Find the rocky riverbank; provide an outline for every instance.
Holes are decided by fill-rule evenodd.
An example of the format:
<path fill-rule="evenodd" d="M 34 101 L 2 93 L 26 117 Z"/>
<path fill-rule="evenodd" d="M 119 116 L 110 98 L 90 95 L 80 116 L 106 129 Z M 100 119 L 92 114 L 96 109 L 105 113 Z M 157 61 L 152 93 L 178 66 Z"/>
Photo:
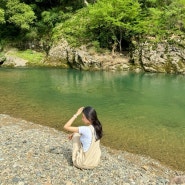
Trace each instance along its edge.
<path fill-rule="evenodd" d="M 0 185 L 59 185 L 95 185 L 99 184 L 116 185 L 160 185 L 169 184 L 171 178 L 172 179 L 178 175 L 183 175 L 183 172 L 175 171 L 162 165 L 157 161 L 150 158 L 131 154 L 123 151 L 114 151 L 101 145 L 102 153 L 101 164 L 96 168 L 92 170 L 81 170 L 74 167 L 71 160 L 71 152 L 72 146 L 70 141 L 68 141 L 66 133 L 59 131 L 55 129 L 28 122 L 24 120 L 13 118 L 7 115 L 0 114 Z M 183 184 L 179 180 L 179 184 Z"/>
<path fill-rule="evenodd" d="M 74 48 L 68 44 L 68 43 L 64 38 L 56 44 L 51 47 L 48 55 L 43 57 L 40 61 L 32 63 L 27 60 L 23 59 L 12 54 L 11 50 L 16 50 L 16 48 L 11 48 L 10 51 L 7 50 L 4 55 L 5 56 L 0 57 L 0 66 L 20 67 L 29 66 L 55 67 L 64 68 L 71 68 L 81 70 L 86 70 L 121 71 L 147 72 L 158 73 L 185 74 L 185 46 L 184 37 L 174 36 L 166 40 L 159 42 L 156 41 L 156 38 L 151 37 L 146 39 L 143 43 L 139 43 L 133 40 L 133 45 L 132 49 L 128 51 L 124 51 L 123 53 L 115 52 L 114 53 L 107 50 L 102 50 L 101 52 L 97 52 L 93 46 L 84 45 L 78 48 Z M 35 50 L 32 57 L 31 58 L 35 57 L 36 59 Z"/>

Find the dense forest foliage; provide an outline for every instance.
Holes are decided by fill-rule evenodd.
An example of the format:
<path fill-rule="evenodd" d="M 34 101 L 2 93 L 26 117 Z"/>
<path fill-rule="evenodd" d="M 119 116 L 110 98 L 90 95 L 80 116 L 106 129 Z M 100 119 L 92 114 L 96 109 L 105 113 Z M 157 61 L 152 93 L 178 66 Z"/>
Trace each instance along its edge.
<path fill-rule="evenodd" d="M 53 42 L 58 40 L 63 37 L 68 40 L 68 42 L 74 46 L 79 46 L 83 44 L 91 44 L 98 48 L 114 49 L 118 51 L 122 51 L 129 47 L 132 40 L 138 41 L 147 37 L 155 37 L 155 39 L 165 39 L 173 35 L 183 35 L 185 32 L 185 0 L 102 0 L 70 0 L 72 1 L 64 0 L 0 0 L 0 49 L 1 48 L 9 43 L 18 46 L 31 47 L 25 43 L 39 43 L 47 53 Z"/>

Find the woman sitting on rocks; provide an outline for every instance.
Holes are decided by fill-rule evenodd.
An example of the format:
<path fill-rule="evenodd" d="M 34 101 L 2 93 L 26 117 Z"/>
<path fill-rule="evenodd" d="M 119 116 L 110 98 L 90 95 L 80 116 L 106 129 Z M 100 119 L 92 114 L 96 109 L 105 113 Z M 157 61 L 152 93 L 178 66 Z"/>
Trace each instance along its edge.
<path fill-rule="evenodd" d="M 98 119 L 97 114 L 94 108 L 87 106 L 89 107 L 82 107 L 77 110 L 76 114 L 74 114 L 70 120 L 64 125 L 64 129 L 73 133 L 69 136 L 69 139 L 72 139 L 73 144 L 72 159 L 74 166 L 75 166 L 82 169 L 91 169 L 97 166 L 100 160 L 101 153 L 100 146 L 100 140 L 102 137 L 102 126 L 99 120 Z M 86 126 L 78 126 L 80 127 L 71 126 L 72 124 L 75 120 L 82 112 L 82 120 Z"/>

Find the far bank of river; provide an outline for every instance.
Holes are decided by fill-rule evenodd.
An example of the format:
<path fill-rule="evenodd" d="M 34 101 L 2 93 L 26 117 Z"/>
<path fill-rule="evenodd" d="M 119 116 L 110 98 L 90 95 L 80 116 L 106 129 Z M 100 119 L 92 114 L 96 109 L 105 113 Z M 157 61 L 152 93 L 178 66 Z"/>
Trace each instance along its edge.
<path fill-rule="evenodd" d="M 185 157 L 185 131 L 184 122 L 185 118 L 184 114 L 185 106 L 184 94 L 185 90 L 185 81 L 184 76 L 176 75 L 154 74 L 147 74 L 141 73 L 137 74 L 122 72 L 118 73 L 106 72 L 94 72 L 54 69 L 38 69 L 32 68 L 10 69 L 0 68 L 0 105 L 0 113 L 7 114 L 37 123 L 50 126 L 61 130 L 64 124 L 74 113 L 78 107 L 89 105 L 95 107 L 102 122 L 104 130 L 104 136 L 102 143 L 107 146 L 124 151 L 146 155 L 159 160 L 165 164 L 173 167 L 174 169 L 185 170 L 184 155 Z M 81 124 L 81 120 L 79 117 L 76 124 Z"/>

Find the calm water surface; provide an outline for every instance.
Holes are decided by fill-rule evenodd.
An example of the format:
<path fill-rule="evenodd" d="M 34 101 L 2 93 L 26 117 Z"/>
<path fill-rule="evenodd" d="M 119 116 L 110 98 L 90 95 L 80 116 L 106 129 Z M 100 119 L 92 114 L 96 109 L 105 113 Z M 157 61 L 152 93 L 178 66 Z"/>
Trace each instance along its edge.
<path fill-rule="evenodd" d="M 135 153 L 147 155 L 159 160 L 168 165 L 181 170 L 185 170 L 185 160 L 184 162 L 185 151 L 185 76 L 158 74 L 138 74 L 122 72 L 121 73 L 103 72 L 91 72 L 55 69 L 30 69 L 26 68 L 20 69 L 10 69 L 0 68 L 0 113 L 7 114 L 35 122 L 41 124 L 50 126 L 62 130 L 64 124 L 76 111 L 81 106 L 91 105 L 96 109 L 100 120 L 102 122 L 104 130 L 104 137 L 102 141 L 106 146 Z M 77 118 L 76 126 L 81 123 L 81 118 Z"/>

